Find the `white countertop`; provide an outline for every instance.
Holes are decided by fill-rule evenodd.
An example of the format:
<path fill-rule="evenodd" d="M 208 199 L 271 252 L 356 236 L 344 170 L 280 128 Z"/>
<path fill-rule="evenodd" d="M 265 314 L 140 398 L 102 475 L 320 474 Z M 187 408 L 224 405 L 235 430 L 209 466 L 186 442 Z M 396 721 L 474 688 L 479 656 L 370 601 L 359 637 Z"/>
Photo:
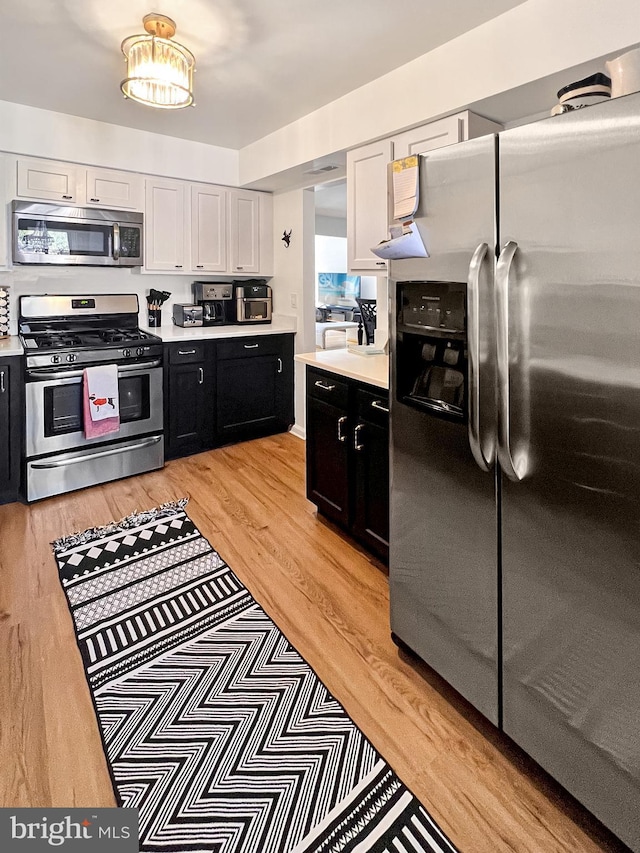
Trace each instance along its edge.
<path fill-rule="evenodd" d="M 253 324 L 191 327 L 182 327 L 171 325 L 156 327 L 141 326 L 145 330 L 160 337 L 163 342 L 173 342 L 255 336 L 289 333 L 296 333 L 296 318 L 283 316 L 273 320 L 270 324 Z"/>
<path fill-rule="evenodd" d="M 8 336 L 10 337 L 0 339 L 0 357 L 4 357 L 23 354 L 23 348 L 18 336 Z"/>
<path fill-rule="evenodd" d="M 382 388 L 389 389 L 389 357 L 383 354 L 369 355 L 361 355 L 349 352 L 347 348 L 341 349 L 325 350 L 295 355 L 296 361 Z"/>

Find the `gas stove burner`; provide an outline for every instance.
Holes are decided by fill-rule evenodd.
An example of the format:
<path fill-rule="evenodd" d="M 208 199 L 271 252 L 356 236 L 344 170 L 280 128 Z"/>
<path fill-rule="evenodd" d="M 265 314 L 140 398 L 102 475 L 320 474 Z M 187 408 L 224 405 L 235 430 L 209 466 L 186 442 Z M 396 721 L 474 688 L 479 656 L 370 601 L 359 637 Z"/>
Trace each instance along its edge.
<path fill-rule="evenodd" d="M 34 338 L 36 347 L 43 349 L 55 349 L 71 347 L 77 347 L 82 345 L 81 339 L 77 336 L 71 335 L 53 335 L 55 336 L 40 337 Z"/>
<path fill-rule="evenodd" d="M 108 329 L 106 330 L 100 330 L 98 333 L 99 338 L 106 343 L 113 343 L 125 341 L 130 342 L 136 342 L 146 339 L 147 337 L 144 333 L 137 329 L 125 330 L 127 329 Z"/>

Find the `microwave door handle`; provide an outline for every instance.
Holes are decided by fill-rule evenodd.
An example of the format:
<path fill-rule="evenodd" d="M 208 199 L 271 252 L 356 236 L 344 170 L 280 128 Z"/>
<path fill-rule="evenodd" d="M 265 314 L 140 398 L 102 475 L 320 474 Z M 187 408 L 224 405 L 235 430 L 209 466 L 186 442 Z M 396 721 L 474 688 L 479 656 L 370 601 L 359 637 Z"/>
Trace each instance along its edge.
<path fill-rule="evenodd" d="M 514 241 L 508 241 L 500 254 L 496 269 L 497 359 L 499 410 L 498 439 L 497 453 L 501 468 L 509 479 L 516 482 L 522 480 L 526 473 L 526 457 L 514 461 L 511 452 L 510 419 L 509 335 L 509 282 L 511 266 L 519 245 Z"/>
<path fill-rule="evenodd" d="M 120 234 L 120 225 L 117 223 L 113 223 L 113 260 L 120 260 L 121 245 Z"/>
<path fill-rule="evenodd" d="M 480 337 L 479 284 L 480 272 L 488 251 L 488 244 L 484 242 L 478 245 L 472 257 L 469 268 L 467 286 L 467 306 L 469 337 L 468 358 L 469 401 L 468 424 L 468 432 L 469 442 L 473 457 L 480 469 L 487 472 L 491 469 L 495 456 L 495 448 L 492 443 L 487 456 L 483 450 L 480 432 Z"/>

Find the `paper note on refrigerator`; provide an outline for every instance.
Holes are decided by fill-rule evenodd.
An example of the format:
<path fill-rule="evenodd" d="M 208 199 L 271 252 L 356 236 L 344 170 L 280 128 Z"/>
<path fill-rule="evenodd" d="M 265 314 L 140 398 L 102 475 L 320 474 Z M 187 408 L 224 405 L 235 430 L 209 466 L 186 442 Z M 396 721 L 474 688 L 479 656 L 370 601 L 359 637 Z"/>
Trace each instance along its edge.
<path fill-rule="evenodd" d="M 396 228 L 392 227 L 391 231 L 392 235 L 390 239 L 382 241 L 376 246 L 371 248 L 372 253 L 381 258 L 388 260 L 394 260 L 406 258 L 425 258 L 429 255 L 415 222 L 410 221 L 403 224 L 400 235 L 394 236 Z"/>
<path fill-rule="evenodd" d="M 417 210 L 418 202 L 419 172 L 417 155 L 406 157 L 392 162 L 393 219 L 405 219 L 413 216 Z"/>

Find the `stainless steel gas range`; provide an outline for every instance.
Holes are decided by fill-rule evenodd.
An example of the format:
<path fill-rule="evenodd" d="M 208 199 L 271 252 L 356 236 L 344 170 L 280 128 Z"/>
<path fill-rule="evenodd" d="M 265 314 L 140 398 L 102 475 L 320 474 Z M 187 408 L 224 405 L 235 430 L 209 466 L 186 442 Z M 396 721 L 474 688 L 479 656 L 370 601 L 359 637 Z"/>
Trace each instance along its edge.
<path fill-rule="evenodd" d="M 162 339 L 138 329 L 138 299 L 135 294 L 109 295 L 49 295 L 20 297 L 19 332 L 25 353 L 25 498 L 30 502 L 35 500 L 162 467 L 164 463 L 162 374 Z M 117 432 L 95 438 L 85 437 L 83 414 L 83 384 L 85 367 L 102 364 L 117 364 L 120 425 Z"/>

